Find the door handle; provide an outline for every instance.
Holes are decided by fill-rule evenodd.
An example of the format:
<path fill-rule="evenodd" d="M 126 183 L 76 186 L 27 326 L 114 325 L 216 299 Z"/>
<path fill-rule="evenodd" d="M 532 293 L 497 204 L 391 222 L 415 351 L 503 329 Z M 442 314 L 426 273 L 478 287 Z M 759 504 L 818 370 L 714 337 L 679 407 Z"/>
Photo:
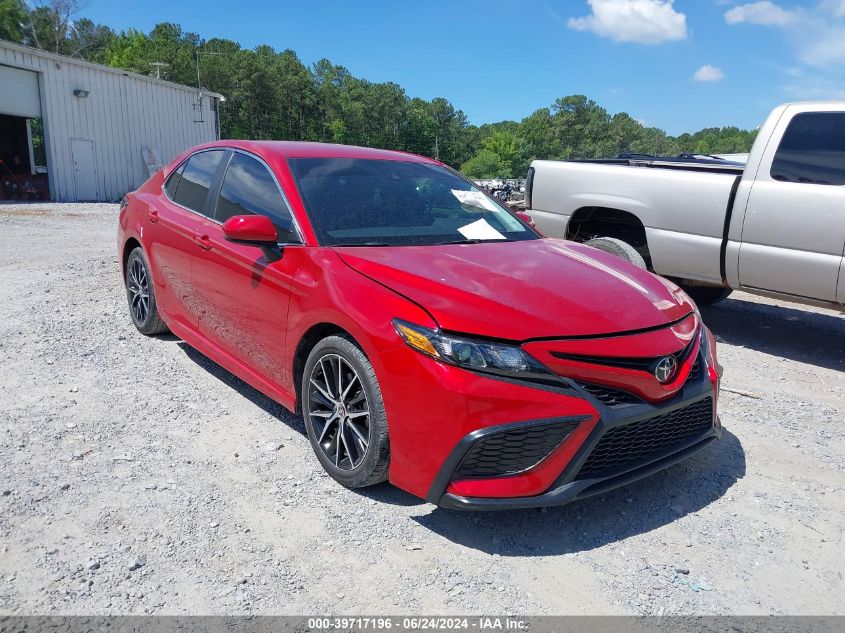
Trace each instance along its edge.
<path fill-rule="evenodd" d="M 149 221 L 153 223 L 157 222 L 159 218 L 159 214 L 157 210 L 150 210 L 148 213 L 148 217 Z"/>
<path fill-rule="evenodd" d="M 197 244 L 204 250 L 210 250 L 212 247 L 212 243 L 208 235 L 195 234 L 194 239 Z"/>

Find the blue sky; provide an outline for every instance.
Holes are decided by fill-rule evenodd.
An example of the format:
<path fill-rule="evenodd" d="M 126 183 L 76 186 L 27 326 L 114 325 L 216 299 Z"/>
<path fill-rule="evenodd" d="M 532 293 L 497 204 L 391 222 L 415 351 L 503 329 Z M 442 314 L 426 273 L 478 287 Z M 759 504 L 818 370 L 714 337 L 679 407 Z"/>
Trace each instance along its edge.
<path fill-rule="evenodd" d="M 612 112 L 625 111 L 641 121 L 674 134 L 710 126 L 738 125 L 749 129 L 760 125 L 771 108 L 784 101 L 845 97 L 845 0 L 736 1 L 732 0 L 318 0 L 290 2 L 283 0 L 122 0 L 91 0 L 81 14 L 118 30 L 133 28 L 148 31 L 158 22 L 171 20 L 207 39 L 224 36 L 250 48 L 266 43 L 278 49 L 292 48 L 306 65 L 324 57 L 369 80 L 399 82 L 410 96 L 447 98 L 475 124 L 522 118 L 564 95 L 584 93 Z"/>

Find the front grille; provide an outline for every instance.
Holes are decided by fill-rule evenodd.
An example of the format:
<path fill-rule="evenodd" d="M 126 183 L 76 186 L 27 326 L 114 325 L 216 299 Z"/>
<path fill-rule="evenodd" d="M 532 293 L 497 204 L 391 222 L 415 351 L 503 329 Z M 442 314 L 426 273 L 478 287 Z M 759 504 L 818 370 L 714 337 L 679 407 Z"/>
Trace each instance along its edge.
<path fill-rule="evenodd" d="M 605 405 L 612 408 L 626 405 L 637 404 L 642 404 L 643 400 L 634 394 L 624 390 L 608 387 L 603 385 L 584 383 L 579 383 L 582 388 Z M 697 357 L 690 370 L 686 383 L 692 383 L 698 381 L 700 374 L 700 361 Z"/>
<path fill-rule="evenodd" d="M 564 353 L 565 352 L 552 351 L 550 355 L 563 360 L 567 360 L 591 364 L 609 366 L 635 370 L 652 373 L 656 364 L 666 356 L 650 357 L 603 357 Z M 675 358 L 679 365 L 685 361 L 695 344 L 694 339 L 683 349 L 675 353 L 667 355 Z"/>
<path fill-rule="evenodd" d="M 712 427 L 712 399 L 708 397 L 680 409 L 643 420 L 616 427 L 606 431 L 579 471 L 575 479 L 586 479 L 610 476 L 671 452 L 698 436 L 703 434 Z"/>
<path fill-rule="evenodd" d="M 607 406 L 612 407 L 633 404 L 641 404 L 643 401 L 636 396 L 626 391 L 621 390 L 601 385 L 581 383 L 581 386 L 591 395 Z"/>
<path fill-rule="evenodd" d="M 577 426 L 579 422 L 557 422 L 514 429 L 488 435 L 476 441 L 469 450 L 454 473 L 455 479 L 490 477 L 513 474 L 526 470 L 537 464 L 555 450 Z"/>

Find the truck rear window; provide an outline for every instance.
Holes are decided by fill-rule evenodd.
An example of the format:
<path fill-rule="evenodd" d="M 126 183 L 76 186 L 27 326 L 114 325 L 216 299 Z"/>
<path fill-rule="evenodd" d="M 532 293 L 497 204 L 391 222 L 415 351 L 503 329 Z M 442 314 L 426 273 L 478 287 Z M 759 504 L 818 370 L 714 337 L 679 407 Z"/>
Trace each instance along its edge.
<path fill-rule="evenodd" d="M 818 112 L 798 114 L 790 121 L 773 160 L 770 176 L 777 181 L 829 185 L 845 185 L 845 113 Z"/>

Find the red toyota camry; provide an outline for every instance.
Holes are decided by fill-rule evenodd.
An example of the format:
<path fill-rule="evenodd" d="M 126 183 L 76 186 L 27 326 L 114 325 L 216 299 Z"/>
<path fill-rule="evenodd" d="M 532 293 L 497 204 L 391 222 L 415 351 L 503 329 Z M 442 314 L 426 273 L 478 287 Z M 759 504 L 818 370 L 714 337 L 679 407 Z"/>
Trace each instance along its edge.
<path fill-rule="evenodd" d="M 544 238 L 449 168 L 433 160 L 397 152 L 312 143 L 227 141 L 201 146 L 183 154 L 124 199 L 119 222 L 119 247 L 131 317 L 139 331 L 150 336 L 169 330 L 260 391 L 303 416 L 312 447 L 325 470 L 343 486 L 360 487 L 386 481 L 446 508 L 489 509 L 557 505 L 622 485 L 681 460 L 716 439 L 721 431 L 716 409 L 720 373 L 714 341 L 689 297 L 674 284 L 588 246 Z"/>

